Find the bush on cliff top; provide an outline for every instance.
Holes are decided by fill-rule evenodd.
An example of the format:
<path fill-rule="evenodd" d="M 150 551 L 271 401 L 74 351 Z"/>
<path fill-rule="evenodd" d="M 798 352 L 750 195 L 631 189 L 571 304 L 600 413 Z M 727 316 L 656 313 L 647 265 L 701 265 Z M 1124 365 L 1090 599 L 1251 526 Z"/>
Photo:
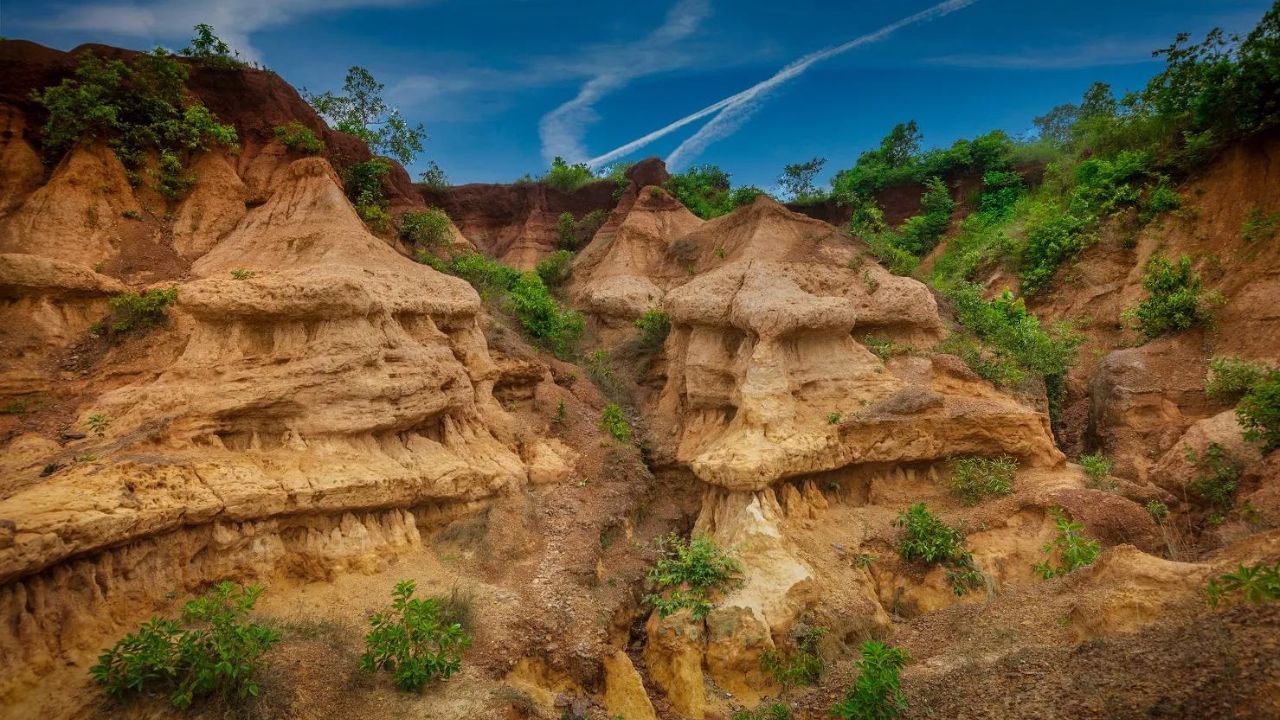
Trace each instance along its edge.
<path fill-rule="evenodd" d="M 233 126 L 219 123 L 207 108 L 187 95 L 185 85 L 188 75 L 186 67 L 161 48 L 128 60 L 104 60 L 89 52 L 82 53 L 73 76 L 33 94 L 33 99 L 48 111 L 49 117 L 41 131 L 41 140 L 47 158 L 54 161 L 83 139 L 103 139 L 110 145 L 125 167 L 131 182 L 138 184 L 149 153 L 154 152 L 181 167 L 193 152 L 220 146 L 237 152 L 239 139 Z M 173 168 L 160 167 L 161 179 L 174 175 Z"/>

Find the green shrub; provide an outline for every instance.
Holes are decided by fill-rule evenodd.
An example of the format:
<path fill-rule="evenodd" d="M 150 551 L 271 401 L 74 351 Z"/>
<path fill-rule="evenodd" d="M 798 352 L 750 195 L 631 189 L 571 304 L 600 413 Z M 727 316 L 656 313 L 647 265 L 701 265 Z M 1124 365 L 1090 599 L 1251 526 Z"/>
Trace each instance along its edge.
<path fill-rule="evenodd" d="M 438 208 L 432 207 L 423 210 L 405 212 L 401 218 L 400 227 L 400 236 L 402 240 L 420 249 L 445 246 L 452 240 L 451 220 L 446 212 Z"/>
<path fill-rule="evenodd" d="M 549 171 L 540 178 L 539 182 L 564 192 L 571 192 L 597 180 L 594 174 L 586 163 L 570 164 L 561 157 L 554 158 Z"/>
<path fill-rule="evenodd" d="M 425 169 L 419 173 L 419 182 L 429 188 L 437 190 L 448 190 L 450 186 L 447 176 L 435 161 L 428 160 Z"/>
<path fill-rule="evenodd" d="M 601 428 L 617 440 L 623 442 L 629 442 L 631 438 L 631 428 L 620 406 L 615 403 L 609 403 L 602 412 Z"/>
<path fill-rule="evenodd" d="M 921 199 L 921 213 L 906 220 L 898 231 L 901 238 L 897 246 L 917 257 L 922 257 L 932 250 L 949 227 L 951 215 L 955 207 L 946 184 L 939 178 L 933 176 L 925 182 L 925 191 Z"/>
<path fill-rule="evenodd" d="M 1246 393 L 1237 406 L 1236 414 L 1244 431 L 1244 439 L 1258 444 L 1264 454 L 1280 448 L 1280 370 L 1272 369 Z"/>
<path fill-rule="evenodd" d="M 1217 357 L 1211 359 L 1205 383 L 1205 394 L 1212 399 L 1227 401 L 1237 400 L 1265 378 L 1269 370 L 1265 364 L 1246 360 L 1236 357 Z"/>
<path fill-rule="evenodd" d="M 1148 262 L 1142 283 L 1148 295 L 1132 313 L 1136 320 L 1138 330 L 1149 340 L 1170 333 L 1210 324 L 1212 320 L 1211 310 L 1216 301 L 1216 295 L 1204 293 L 1201 278 L 1192 268 L 1191 260 L 1183 255 L 1176 265 L 1156 254 Z"/>
<path fill-rule="evenodd" d="M 229 45 L 214 34 L 214 29 L 209 24 L 201 23 L 193 27 L 195 34 L 187 47 L 182 50 L 181 54 L 196 60 L 205 65 L 224 68 L 242 68 L 245 64 L 238 59 L 240 53 L 232 51 Z"/>
<path fill-rule="evenodd" d="M 695 619 L 704 619 L 711 610 L 710 594 L 741 584 L 742 564 L 728 552 L 721 550 L 709 536 L 696 534 L 687 542 L 672 534 L 662 540 L 659 550 L 659 556 L 646 578 L 652 591 L 643 601 L 655 607 L 663 618 L 684 608 L 690 609 Z"/>
<path fill-rule="evenodd" d="M 233 269 L 229 272 L 232 278 L 238 280 L 246 280 L 254 278 L 257 274 L 255 271 L 239 268 L 237 269 Z"/>
<path fill-rule="evenodd" d="M 352 202 L 358 215 L 368 224 L 376 230 L 383 230 L 389 225 L 390 216 L 386 209 L 388 204 L 382 185 L 384 177 L 389 174 L 391 167 L 387 160 L 375 157 L 363 162 L 355 163 L 347 167 L 343 174 L 346 195 Z"/>
<path fill-rule="evenodd" d="M 447 679 L 461 669 L 462 652 L 470 645 L 470 639 L 460 623 L 448 616 L 443 602 L 434 598 L 413 598 L 417 586 L 411 579 L 396 583 L 391 609 L 373 615 L 370 620 L 371 630 L 365 637 L 366 651 L 360 659 L 360 670 L 370 673 L 384 669 L 392 673 L 397 687 L 404 691 L 418 691 L 429 682 Z"/>
<path fill-rule="evenodd" d="M 572 353 L 584 329 L 584 318 L 575 311 L 562 309 L 539 276 L 533 273 L 523 273 L 509 291 L 509 301 L 514 315 L 528 334 L 559 356 L 566 356 Z"/>
<path fill-rule="evenodd" d="M 152 150 L 161 156 L 158 178 L 170 181 L 158 189 L 168 197 L 176 197 L 191 186 L 181 169 L 190 153 L 219 146 L 238 151 L 237 135 L 233 126 L 218 123 L 215 117 L 186 92 L 187 69 L 159 47 L 129 60 L 104 60 L 89 52 L 81 53 L 74 76 L 33 94 L 33 99 L 48 111 L 48 119 L 41 131 L 41 141 L 47 157 L 53 161 L 82 139 L 105 139 L 123 163 L 131 180 L 135 180 Z"/>
<path fill-rule="evenodd" d="M 948 525 L 928 511 L 925 503 L 916 503 L 897 517 L 892 524 L 903 529 L 904 533 L 899 545 L 899 553 L 903 560 L 929 565 L 940 564 L 947 568 L 947 577 L 955 594 L 959 596 L 984 584 L 983 576 L 973 563 L 972 554 L 963 548 L 964 535 L 961 531 Z"/>
<path fill-rule="evenodd" d="M 952 475 L 951 480 L 952 491 L 966 504 L 974 505 L 991 496 L 1009 495 L 1012 491 L 1018 466 L 1017 460 L 1009 456 L 990 458 L 971 456 L 951 460 Z"/>
<path fill-rule="evenodd" d="M 1193 466 L 1195 474 L 1190 483 L 1191 489 L 1200 497 L 1221 511 L 1227 511 L 1232 507 L 1244 464 L 1229 454 L 1219 443 L 1210 442 L 1200 454 L 1188 446 L 1185 452 L 1186 461 Z"/>
<path fill-rule="evenodd" d="M 141 293 L 127 292 L 116 295 L 109 299 L 108 304 L 111 314 L 104 326 L 113 334 L 124 333 L 137 328 L 152 326 L 163 322 L 167 317 L 167 308 L 177 299 L 177 287 L 164 289 L 150 289 Z"/>
<path fill-rule="evenodd" d="M 1163 525 L 1169 514 L 1169 507 L 1164 503 L 1157 500 L 1151 500 L 1144 507 L 1151 518 L 1159 525 Z"/>
<path fill-rule="evenodd" d="M 575 219 L 572 213 L 564 212 L 558 217 L 556 227 L 557 247 L 561 249 L 576 250 L 591 239 L 608 218 L 609 212 L 600 208 L 586 214 L 580 219 Z"/>
<path fill-rule="evenodd" d="M 1143 203 L 1142 212 L 1143 220 L 1148 221 L 1160 215 L 1180 208 L 1182 204 L 1181 196 L 1170 186 L 1162 183 L 1153 188 Z"/>
<path fill-rule="evenodd" d="M 1098 542 L 1083 536 L 1084 527 L 1081 523 L 1069 520 L 1059 508 L 1054 508 L 1049 512 L 1055 523 L 1057 534 L 1054 540 L 1044 546 L 1042 550 L 1048 557 L 1044 561 L 1033 566 L 1034 570 L 1045 579 L 1061 576 L 1069 573 L 1079 568 L 1093 564 L 1101 553 L 1101 547 Z M 1050 564 L 1056 552 L 1059 562 L 1057 566 Z"/>
<path fill-rule="evenodd" d="M 861 645 L 861 657 L 856 666 L 859 673 L 857 679 L 842 701 L 833 706 L 831 714 L 841 720 L 892 720 L 900 717 L 907 709 L 907 700 L 901 689 L 900 674 L 909 659 L 905 651 L 877 641 L 867 641 Z"/>
<path fill-rule="evenodd" d="M 831 412 L 826 415 L 826 420 L 829 425 L 839 425 L 842 419 L 841 413 L 837 412 Z"/>
<path fill-rule="evenodd" d="M 824 668 L 824 663 L 818 652 L 817 644 L 827 630 L 820 627 L 801 626 L 793 635 L 794 646 L 786 652 L 776 649 L 768 650 L 762 655 L 761 662 L 762 667 L 784 691 L 794 687 L 815 685 L 820 681 Z"/>
<path fill-rule="evenodd" d="M 1247 212 L 1242 225 L 1241 236 L 1244 241 L 1251 244 L 1270 240 L 1276 236 L 1277 231 L 1280 231 L 1280 212 L 1267 213 L 1255 206 Z"/>
<path fill-rule="evenodd" d="M 352 135 L 365 142 L 371 152 L 383 154 L 397 159 L 407 166 L 422 149 L 426 136 L 422 124 L 411 127 L 401 116 L 398 111 L 387 104 L 381 95 L 386 86 L 378 82 L 368 70 L 359 66 L 351 66 L 345 76 L 342 96 L 329 91 L 314 96 L 303 90 L 303 96 L 319 114 L 325 117 L 336 130 Z"/>
<path fill-rule="evenodd" d="M 325 150 L 325 145 L 310 128 L 297 121 L 291 121 L 282 126 L 276 126 L 273 130 L 274 135 L 288 150 L 311 155 L 322 154 Z"/>
<path fill-rule="evenodd" d="M 748 186 L 732 188 L 729 174 L 715 165 L 692 166 L 684 172 L 672 175 L 665 187 L 689 210 L 703 219 L 710 219 L 729 213 L 735 209 L 752 203 L 764 191 Z"/>
<path fill-rule="evenodd" d="M 419 258 L 441 271 L 452 273 L 468 281 L 485 298 L 497 301 L 517 319 L 530 337 L 559 356 L 567 357 L 574 351 L 585 326 L 582 315 L 573 310 L 562 309 L 538 274 L 531 272 L 521 272 L 506 266 L 479 253 L 465 252 L 452 257 L 447 261 L 438 261 L 424 255 Z"/>
<path fill-rule="evenodd" d="M 1009 372 L 1010 366 L 1044 381 L 1051 417 L 1056 419 L 1065 393 L 1065 376 L 1075 361 L 1077 349 L 1082 341 L 1081 336 L 1061 324 L 1046 332 L 1036 316 L 1027 311 L 1023 300 L 1015 298 L 1008 290 L 989 302 L 982 297 L 980 286 L 972 283 L 961 283 L 946 292 L 955 309 L 957 320 L 982 341 L 991 358 L 978 363 L 974 370 L 985 376 L 1005 376 L 1017 383 L 1016 374 Z M 976 358 L 960 356 L 967 361 L 983 357 L 980 352 Z"/>
<path fill-rule="evenodd" d="M 1259 604 L 1264 602 L 1280 600 L 1280 562 L 1270 566 L 1259 562 L 1249 566 L 1239 565 L 1235 571 L 1210 580 L 1205 590 L 1210 606 L 1217 606 L 1224 596 L 1237 596 L 1248 603 Z"/>
<path fill-rule="evenodd" d="M 1091 454 L 1082 454 L 1078 459 L 1088 478 L 1090 487 L 1097 489 L 1110 489 L 1108 478 L 1115 464 L 1102 453 L 1098 452 Z"/>
<path fill-rule="evenodd" d="M 640 345 L 644 349 L 652 351 L 662 347 L 671 329 L 670 317 L 660 309 L 654 308 L 644 312 L 635 322 L 635 326 L 640 330 Z"/>
<path fill-rule="evenodd" d="M 558 287 L 568 280 L 571 273 L 574 254 L 567 250 L 557 250 L 536 265 L 535 271 L 547 287 L 552 288 Z"/>
<path fill-rule="evenodd" d="M 243 699 L 258 695 L 259 689 L 256 679 L 259 657 L 280 638 L 273 629 L 243 621 L 263 591 L 259 586 L 242 587 L 230 582 L 222 582 L 207 594 L 187 603 L 183 611 L 183 622 L 153 617 L 100 656 L 89 672 L 110 696 L 121 699 L 135 694 L 160 690 L 168 693 L 170 702 L 177 708 L 186 708 L 196 699 L 216 693 L 226 698 Z"/>
<path fill-rule="evenodd" d="M 578 248 L 577 224 L 572 213 L 567 211 L 560 214 L 557 220 L 556 230 L 557 236 L 557 246 L 562 249 L 567 249 L 572 250 Z"/>
<path fill-rule="evenodd" d="M 156 191 L 169 200 L 176 200 L 186 195 L 194 185 L 197 179 L 194 173 L 187 171 L 181 158 L 175 152 L 168 150 L 163 150 L 160 154 L 156 168 L 152 172 Z"/>
<path fill-rule="evenodd" d="M 103 437 L 110 424 L 109 419 L 102 413 L 93 413 L 86 419 L 86 424 L 90 431 L 99 437 Z"/>
<path fill-rule="evenodd" d="M 1093 240 L 1089 233 L 1090 223 L 1085 219 L 1072 213 L 1055 201 L 1046 201 L 1031 204 L 1025 228 L 1025 243 L 1021 258 L 1021 278 L 1023 293 L 1033 295 L 1048 287 L 1061 264 L 1076 257 L 1086 244 Z"/>

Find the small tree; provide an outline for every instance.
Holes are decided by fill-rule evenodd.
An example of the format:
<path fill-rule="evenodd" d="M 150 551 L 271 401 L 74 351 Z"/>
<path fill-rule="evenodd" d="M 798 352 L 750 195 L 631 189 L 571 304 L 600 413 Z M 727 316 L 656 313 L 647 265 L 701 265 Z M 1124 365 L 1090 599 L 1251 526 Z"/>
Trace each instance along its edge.
<path fill-rule="evenodd" d="M 370 621 L 372 630 L 365 636 L 366 652 L 360 659 L 360 670 L 371 673 L 383 669 L 392 673 L 397 686 L 403 691 L 418 691 L 426 684 L 438 679 L 446 679 L 461 669 L 462 652 L 470 645 L 470 639 L 459 622 L 449 622 L 440 600 L 433 598 L 422 599 L 413 597 L 417 586 L 413 580 L 402 580 L 395 585 L 391 610 L 374 614 Z"/>
<path fill-rule="evenodd" d="M 327 91 L 318 95 L 304 94 L 309 103 L 324 117 L 335 124 L 336 129 L 360 138 L 374 151 L 397 159 L 407 165 L 422 151 L 426 137 L 423 125 L 410 126 L 400 115 L 398 110 L 389 106 L 381 95 L 386 86 L 378 82 L 368 70 L 359 66 L 352 66 L 348 71 L 344 82 L 342 95 Z"/>
<path fill-rule="evenodd" d="M 867 641 L 861 647 L 862 657 L 857 664 L 859 675 L 853 687 L 849 689 L 843 700 L 832 707 L 831 714 L 841 720 L 893 720 L 901 716 L 907 709 L 906 697 L 901 689 L 900 674 L 909 659 L 905 651 L 877 641 Z"/>
<path fill-rule="evenodd" d="M 825 164 L 825 158 L 814 158 L 805 162 L 786 165 L 781 176 L 778 178 L 778 182 L 785 194 L 795 201 L 802 202 L 820 198 L 822 194 L 817 190 L 814 180 Z"/>
<path fill-rule="evenodd" d="M 440 190 L 444 190 L 450 188 L 447 176 L 435 161 L 428 161 L 427 166 L 419 175 L 419 181 L 427 187 Z"/>
<path fill-rule="evenodd" d="M 196 24 L 193 29 L 195 33 L 188 46 L 181 51 L 182 55 L 198 60 L 205 64 L 229 68 L 242 67 L 243 63 L 239 60 L 239 53 L 233 51 L 227 43 L 217 37 L 212 26 L 204 23 Z"/>

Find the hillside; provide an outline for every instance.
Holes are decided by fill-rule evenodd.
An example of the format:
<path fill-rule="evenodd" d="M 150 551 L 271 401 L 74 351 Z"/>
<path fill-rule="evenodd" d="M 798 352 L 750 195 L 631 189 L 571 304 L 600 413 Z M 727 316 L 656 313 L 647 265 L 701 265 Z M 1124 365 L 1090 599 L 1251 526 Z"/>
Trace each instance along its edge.
<path fill-rule="evenodd" d="M 726 195 L 709 220 L 656 158 L 609 177 L 557 186 L 554 174 L 507 185 L 415 185 L 399 163 L 370 151 L 370 138 L 336 130 L 277 74 L 212 57 L 176 57 L 91 45 L 65 53 L 21 40 L 1 40 L 0 57 L 0 489 L 0 715 L 6 718 L 365 717 L 767 720 L 838 717 L 1015 718 L 1280 718 L 1280 457 L 1266 388 L 1280 373 L 1280 137 L 1271 126 L 1229 137 L 1194 169 L 1148 173 L 1088 228 L 1089 240 L 1037 275 L 1026 264 L 1043 204 L 1083 185 L 1054 185 L 1101 153 L 1033 159 L 1021 144 L 944 167 L 856 168 L 837 180 L 858 192 L 788 207 L 767 196 Z M 1151 335 L 1126 312 L 1153 296 L 1152 257 L 1185 258 L 1213 318 Z M 187 609 L 188 630 L 256 623 L 200 648 L 147 618 L 180 618 L 188 601 L 217 594 Z M 380 642 L 430 635 L 428 660 L 374 660 Z M 382 622 L 404 580 L 428 603 L 395 606 L 410 621 Z M 189 684 L 173 669 L 215 653 Z M 1148 213 L 1165 190 L 1179 201 Z"/>

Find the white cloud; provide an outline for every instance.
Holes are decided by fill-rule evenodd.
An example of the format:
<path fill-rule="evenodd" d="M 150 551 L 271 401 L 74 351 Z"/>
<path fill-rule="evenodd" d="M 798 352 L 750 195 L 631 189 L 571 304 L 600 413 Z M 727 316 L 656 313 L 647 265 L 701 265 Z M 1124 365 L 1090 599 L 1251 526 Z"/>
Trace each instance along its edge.
<path fill-rule="evenodd" d="M 600 167 L 627 155 L 676 130 L 709 115 L 716 114 L 712 119 L 678 147 L 667 159 L 668 165 L 674 167 L 698 154 L 714 141 L 729 136 L 745 123 L 768 94 L 781 85 L 800 76 L 813 65 L 861 46 L 882 40 L 901 28 L 949 14 L 972 4 L 978 0 L 948 0 L 939 4 L 847 42 L 811 53 L 794 61 L 764 81 L 682 118 L 642 137 L 588 161 L 591 166 Z"/>
<path fill-rule="evenodd" d="M 694 33 L 710 13 L 708 0 L 679 0 L 668 12 L 662 25 L 640 41 L 611 47 L 607 53 L 597 53 L 588 78 L 575 97 L 543 116 L 539 125 L 543 156 L 548 162 L 555 156 L 562 156 L 574 163 L 588 156 L 582 140 L 586 129 L 599 118 L 593 106 L 601 98 L 640 77 L 681 67 L 689 62 L 687 54 L 678 51 L 677 44 Z"/>
<path fill-rule="evenodd" d="M 85 30 L 126 36 L 177 39 L 190 38 L 192 27 L 199 23 L 207 23 L 213 26 L 220 37 L 249 60 L 261 60 L 260 54 L 251 44 L 250 35 L 259 30 L 288 23 L 308 15 L 360 7 L 387 7 L 411 4 L 416 0 L 151 0 L 146 2 L 114 2 L 90 4 L 69 8 L 41 25 L 66 30 Z"/>

